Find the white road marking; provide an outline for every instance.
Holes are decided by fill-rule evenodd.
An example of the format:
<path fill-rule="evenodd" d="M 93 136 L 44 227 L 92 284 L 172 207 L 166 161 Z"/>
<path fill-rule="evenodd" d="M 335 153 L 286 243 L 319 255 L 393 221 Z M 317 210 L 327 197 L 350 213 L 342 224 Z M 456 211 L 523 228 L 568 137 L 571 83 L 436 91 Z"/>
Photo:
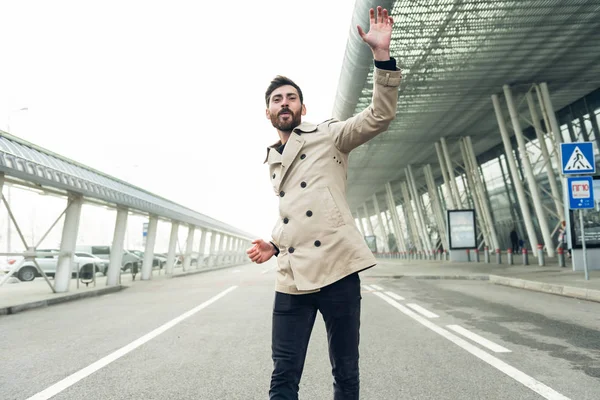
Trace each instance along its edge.
<path fill-rule="evenodd" d="M 406 305 L 411 308 L 427 318 L 438 318 L 440 317 L 436 314 L 416 304 L 412 303 Z"/>
<path fill-rule="evenodd" d="M 502 346 L 499 345 L 485 338 L 458 325 L 448 325 L 447 327 L 467 338 L 497 353 L 506 353 L 511 351 Z"/>
<path fill-rule="evenodd" d="M 267 270 L 264 270 L 260 273 L 263 274 L 264 274 L 270 271 L 270 269 L 265 269 Z"/>
<path fill-rule="evenodd" d="M 373 288 L 371 286 L 367 285 L 362 285 L 364 289 L 370 292 L 374 291 L 373 290 Z"/>
<path fill-rule="evenodd" d="M 467 351 L 475 356 L 485 362 L 549 400 L 570 400 L 569 398 L 559 393 L 528 375 L 497 358 L 445 329 L 422 317 L 403 305 L 381 293 L 374 293 L 379 297 L 403 313 Z"/>
<path fill-rule="evenodd" d="M 377 285 L 371 285 L 371 287 L 377 290 L 383 291 L 384 289 L 381 287 Z"/>
<path fill-rule="evenodd" d="M 235 270 L 233 270 L 232 273 L 238 273 L 242 271 L 238 269 L 237 269 Z"/>
<path fill-rule="evenodd" d="M 27 399 L 28 400 L 47 400 L 61 392 L 97 371 L 127 354 L 156 337 L 215 302 L 237 288 L 237 286 L 233 286 L 222 292 L 187 312 L 177 317 L 127 345 L 117 350 L 105 357 L 82 369 L 40 392 Z"/>
<path fill-rule="evenodd" d="M 400 296 L 395 293 L 389 291 L 383 292 L 396 300 L 405 300 L 405 298 L 401 296 Z"/>

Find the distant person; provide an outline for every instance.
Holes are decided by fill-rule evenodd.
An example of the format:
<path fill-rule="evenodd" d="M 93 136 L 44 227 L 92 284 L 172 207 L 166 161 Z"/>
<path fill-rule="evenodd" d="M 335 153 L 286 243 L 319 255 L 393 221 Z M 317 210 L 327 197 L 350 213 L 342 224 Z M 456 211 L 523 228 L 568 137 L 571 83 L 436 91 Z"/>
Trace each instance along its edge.
<path fill-rule="evenodd" d="M 510 239 L 512 246 L 512 251 L 514 254 L 518 253 L 519 249 L 519 238 L 517 233 L 514 227 L 510 233 Z"/>
<path fill-rule="evenodd" d="M 395 116 L 401 74 L 389 52 L 393 22 L 387 10 L 377 7 L 377 12 L 370 10 L 370 28 L 367 34 L 358 26 L 358 33 L 371 48 L 374 58 L 374 80 L 372 102 L 364 111 L 342 122 L 334 119 L 315 124 L 300 121 L 306 112 L 302 91 L 294 82 L 284 76 L 277 76 L 270 84 L 265 94 L 266 115 L 276 129 L 280 140 L 266 150 L 270 181 L 279 200 L 279 218 L 273 230 L 271 243 L 260 239 L 253 241 L 254 246 L 247 250 L 250 260 L 260 264 L 277 255 L 278 266 L 272 320 L 272 356 L 274 368 L 269 391 L 270 400 L 297 399 L 309 341 L 317 312 L 323 315 L 329 346 L 329 358 L 332 365 L 334 400 L 359 400 L 359 336 L 361 301 L 361 283 L 358 273 L 375 265 L 376 260 L 356 226 L 346 200 L 346 178 L 349 152 L 386 130 Z M 285 37 L 281 51 L 291 54 L 294 50 L 293 40 Z"/>

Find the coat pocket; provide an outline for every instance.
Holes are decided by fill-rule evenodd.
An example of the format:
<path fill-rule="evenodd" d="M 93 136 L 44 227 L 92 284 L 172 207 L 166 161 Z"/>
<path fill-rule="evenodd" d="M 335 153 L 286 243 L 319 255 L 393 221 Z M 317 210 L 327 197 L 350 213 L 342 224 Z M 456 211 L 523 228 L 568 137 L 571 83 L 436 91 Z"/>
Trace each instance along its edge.
<path fill-rule="evenodd" d="M 345 224 L 344 219 L 337 204 L 333 195 L 329 187 L 325 187 L 321 189 L 321 197 L 326 220 L 329 226 L 334 228 L 341 226 Z"/>

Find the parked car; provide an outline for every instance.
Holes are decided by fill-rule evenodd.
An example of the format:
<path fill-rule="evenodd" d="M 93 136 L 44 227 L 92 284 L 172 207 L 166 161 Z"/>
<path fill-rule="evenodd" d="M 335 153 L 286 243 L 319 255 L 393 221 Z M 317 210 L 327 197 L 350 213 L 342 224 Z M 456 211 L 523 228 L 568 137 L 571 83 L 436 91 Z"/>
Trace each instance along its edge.
<path fill-rule="evenodd" d="M 111 246 L 101 245 L 79 245 L 75 248 L 77 252 L 84 252 L 89 253 L 100 258 L 104 260 L 110 260 Z M 124 249 L 121 266 L 122 271 L 133 270 L 134 266 L 137 270 L 141 267 L 143 259 L 136 255 Z"/>
<path fill-rule="evenodd" d="M 104 272 L 105 270 L 102 260 L 97 257 L 91 257 L 81 254 L 79 255 L 75 254 L 71 265 L 72 277 L 76 277 L 78 270 L 80 275 L 85 274 L 89 276 L 91 273 Z M 59 251 L 56 249 L 45 249 L 43 250 L 37 250 L 38 254 L 42 252 L 46 254 L 35 258 L 39 266 L 46 275 L 50 277 L 54 277 L 57 269 Z M 14 274 L 20 281 L 31 281 L 41 275 L 33 260 L 25 260 L 19 269 Z M 11 257 L 8 262 L 5 272 L 9 272 L 19 260 Z"/>
<path fill-rule="evenodd" d="M 162 255 L 163 254 L 156 253 L 154 254 L 153 263 L 153 267 L 157 267 L 161 269 L 163 268 L 167 261 L 167 257 Z M 130 252 L 141 258 L 141 259 L 143 263 L 144 256 L 144 252 L 139 250 L 129 250 L 129 253 Z"/>

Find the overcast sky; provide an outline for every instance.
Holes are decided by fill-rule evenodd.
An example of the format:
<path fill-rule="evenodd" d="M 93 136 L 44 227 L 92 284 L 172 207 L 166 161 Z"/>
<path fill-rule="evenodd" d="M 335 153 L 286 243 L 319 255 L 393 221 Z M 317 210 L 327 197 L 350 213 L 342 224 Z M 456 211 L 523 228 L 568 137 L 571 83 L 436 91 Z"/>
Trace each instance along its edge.
<path fill-rule="evenodd" d="M 227 6 L 217 7 L 218 2 L 182 1 L 51 1 L 3 0 L 0 4 L 0 129 L 6 130 L 9 123 L 13 134 L 55 152 L 124 180 L 251 233 L 268 238 L 277 217 L 277 200 L 270 186 L 267 166 L 263 164 L 267 146 L 279 138 L 265 115 L 264 91 L 275 74 L 284 74 L 296 81 L 303 90 L 308 113 L 304 120 L 318 122 L 330 118 L 348 36 L 354 4 L 352 0 L 318 0 L 287 1 L 267 0 L 222 2 Z M 25 106 L 29 111 L 16 111 Z"/>

